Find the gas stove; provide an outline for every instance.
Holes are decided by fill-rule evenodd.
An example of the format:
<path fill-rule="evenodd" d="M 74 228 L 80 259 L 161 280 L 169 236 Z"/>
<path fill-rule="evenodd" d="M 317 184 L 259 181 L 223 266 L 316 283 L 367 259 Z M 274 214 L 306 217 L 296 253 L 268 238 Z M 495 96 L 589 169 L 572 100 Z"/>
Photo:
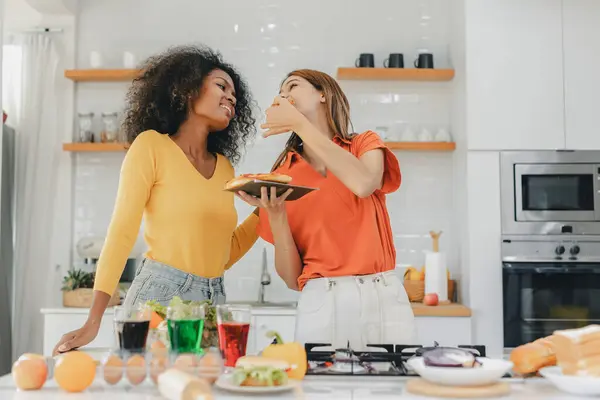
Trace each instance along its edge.
<path fill-rule="evenodd" d="M 418 375 L 407 366 L 406 361 L 415 356 L 421 356 L 424 351 L 437 347 L 437 343 L 429 347 L 424 347 L 420 345 L 380 344 L 366 345 L 374 350 L 357 352 L 349 348 L 330 350 L 317 350 L 320 348 L 332 346 L 325 343 L 305 343 L 305 349 L 307 353 L 308 365 L 307 375 L 346 376 L 350 375 L 373 376 L 416 376 Z M 455 347 L 472 351 L 476 357 L 486 357 L 485 345 L 459 345 Z"/>

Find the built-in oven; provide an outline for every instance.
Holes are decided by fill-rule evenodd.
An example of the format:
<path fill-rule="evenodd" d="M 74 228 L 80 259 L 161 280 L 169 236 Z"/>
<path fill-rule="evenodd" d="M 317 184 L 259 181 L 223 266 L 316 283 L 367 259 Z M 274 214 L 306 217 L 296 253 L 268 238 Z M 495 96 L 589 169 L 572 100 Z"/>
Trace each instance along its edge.
<path fill-rule="evenodd" d="M 512 151 L 502 153 L 500 158 L 501 206 L 501 244 L 502 266 L 504 346 L 510 348 L 550 335 L 557 330 L 576 328 L 600 322 L 600 228 L 600 151 Z"/>
<path fill-rule="evenodd" d="M 552 334 L 557 330 L 577 328 L 600 323 L 600 243 L 597 238 L 585 238 L 549 241 L 539 238 L 522 238 L 504 239 L 502 244 L 503 264 L 503 307 L 504 347 L 512 348 Z"/>
<path fill-rule="evenodd" d="M 538 152 L 506 152 L 501 154 L 502 222 L 504 234 L 600 234 L 600 151 L 540 151 Z"/>

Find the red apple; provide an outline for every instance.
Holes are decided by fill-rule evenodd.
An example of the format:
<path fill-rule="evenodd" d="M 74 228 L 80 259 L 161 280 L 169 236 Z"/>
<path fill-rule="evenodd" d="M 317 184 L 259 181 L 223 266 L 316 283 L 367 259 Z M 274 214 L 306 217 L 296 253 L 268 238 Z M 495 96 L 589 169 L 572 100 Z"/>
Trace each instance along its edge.
<path fill-rule="evenodd" d="M 438 295 L 435 293 L 429 293 L 424 296 L 423 303 L 428 306 L 434 306 L 438 305 L 439 301 Z"/>

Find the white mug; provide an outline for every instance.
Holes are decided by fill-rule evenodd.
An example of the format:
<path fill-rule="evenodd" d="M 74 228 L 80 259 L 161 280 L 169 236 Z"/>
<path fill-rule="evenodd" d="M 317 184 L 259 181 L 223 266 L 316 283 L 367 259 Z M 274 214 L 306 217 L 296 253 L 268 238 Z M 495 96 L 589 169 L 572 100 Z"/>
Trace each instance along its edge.
<path fill-rule="evenodd" d="M 422 142 L 429 142 L 433 141 L 433 136 L 429 130 L 430 129 L 424 128 L 423 127 L 418 137 L 418 140 Z"/>
<path fill-rule="evenodd" d="M 410 126 L 408 126 L 404 131 L 402 135 L 402 141 L 407 142 L 413 142 L 417 141 L 417 136 Z"/>
<path fill-rule="evenodd" d="M 435 137 L 435 141 L 440 142 L 451 142 L 452 138 L 447 128 L 440 128 L 436 134 Z"/>
<path fill-rule="evenodd" d="M 136 59 L 135 55 L 132 52 L 126 51 L 123 54 L 123 64 L 125 68 L 131 69 L 135 68 L 136 64 Z"/>
<path fill-rule="evenodd" d="M 96 51 L 92 51 L 91 53 L 90 51 L 90 64 L 92 68 L 101 68 L 103 63 L 102 55 L 100 52 Z"/>

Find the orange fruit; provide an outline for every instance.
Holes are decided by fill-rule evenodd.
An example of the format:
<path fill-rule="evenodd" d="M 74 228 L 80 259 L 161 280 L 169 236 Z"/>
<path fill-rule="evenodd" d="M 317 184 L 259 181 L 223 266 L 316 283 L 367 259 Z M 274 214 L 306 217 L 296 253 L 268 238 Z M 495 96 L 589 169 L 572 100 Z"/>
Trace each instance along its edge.
<path fill-rule="evenodd" d="M 54 378 L 59 387 L 68 392 L 81 392 L 90 386 L 94 380 L 96 371 L 96 363 L 90 355 L 80 351 L 72 351 L 59 356 L 54 369 Z"/>
<path fill-rule="evenodd" d="M 149 328 L 152 329 L 156 329 L 163 320 L 163 319 L 160 315 L 153 311 L 152 310 Z"/>
<path fill-rule="evenodd" d="M 21 356 L 13 365 L 12 370 L 12 376 L 16 386 L 22 390 L 38 390 L 43 386 L 46 380 L 48 372 L 47 366 L 43 358 L 29 358 Z"/>

